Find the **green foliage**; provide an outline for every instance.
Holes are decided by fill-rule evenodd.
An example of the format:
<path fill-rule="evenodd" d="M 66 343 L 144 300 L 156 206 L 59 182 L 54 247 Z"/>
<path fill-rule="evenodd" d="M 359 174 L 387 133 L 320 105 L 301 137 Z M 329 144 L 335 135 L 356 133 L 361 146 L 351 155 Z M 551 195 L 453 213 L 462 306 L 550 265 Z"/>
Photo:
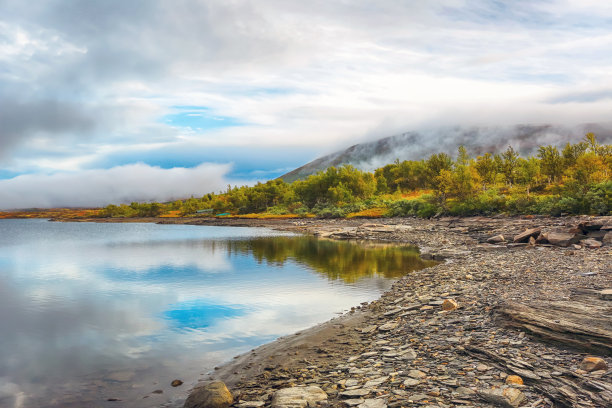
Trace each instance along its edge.
<path fill-rule="evenodd" d="M 136 203 L 106 206 L 101 212 L 102 217 L 145 217 L 168 216 L 205 217 L 220 213 L 241 214 L 263 213 L 272 215 L 311 214 L 326 218 L 345 217 L 349 214 L 373 208 L 380 214 L 385 208 L 387 216 L 407 216 L 430 217 L 441 214 L 459 215 L 522 214 L 599 214 L 604 215 L 612 213 L 612 145 L 600 145 L 593 134 L 587 134 L 583 141 L 575 144 L 567 143 L 560 152 L 555 146 L 539 146 L 537 156 L 521 158 L 511 145 L 501 154 L 486 153 L 473 159 L 463 146 L 459 147 L 456 159 L 444 153 L 433 154 L 425 160 L 396 161 L 370 172 L 361 171 L 351 166 L 333 167 L 289 184 L 279 179 L 272 180 L 252 186 L 228 186 L 222 194 L 208 193 L 199 198 L 192 197 L 167 203 Z M 405 199 L 406 195 L 417 198 Z"/>

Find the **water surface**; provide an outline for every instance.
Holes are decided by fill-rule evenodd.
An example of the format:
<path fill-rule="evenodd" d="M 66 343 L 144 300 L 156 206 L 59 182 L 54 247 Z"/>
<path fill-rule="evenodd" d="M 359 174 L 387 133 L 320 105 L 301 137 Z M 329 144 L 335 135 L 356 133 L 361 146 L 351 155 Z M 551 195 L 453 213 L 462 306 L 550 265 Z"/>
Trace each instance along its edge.
<path fill-rule="evenodd" d="M 324 240 L 256 228 L 142 224 L 53 223 L 42 220 L 0 220 L 0 407 L 156 406 L 181 399 L 199 377 L 233 356 L 276 338 L 326 320 L 358 303 L 375 299 L 397 278 L 412 270 L 427 266 L 414 248 L 383 245 L 362 245 Z M 169 383 L 176 377 L 186 382 L 182 387 L 172 388 Z"/>

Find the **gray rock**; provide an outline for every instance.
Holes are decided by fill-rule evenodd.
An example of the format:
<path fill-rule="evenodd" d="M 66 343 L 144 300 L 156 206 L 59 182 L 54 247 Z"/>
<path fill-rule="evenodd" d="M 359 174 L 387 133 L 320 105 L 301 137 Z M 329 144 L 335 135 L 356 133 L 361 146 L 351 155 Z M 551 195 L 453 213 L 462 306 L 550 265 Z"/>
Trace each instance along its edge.
<path fill-rule="evenodd" d="M 460 386 L 462 387 L 459 387 L 455 390 L 458 394 L 466 396 L 472 395 L 476 394 L 476 392 L 470 388 L 464 387 Z"/>
<path fill-rule="evenodd" d="M 387 376 L 383 376 L 385 377 L 381 377 L 377 378 L 367 381 L 364 385 L 365 388 L 374 388 L 382 384 L 387 381 L 389 377 Z"/>
<path fill-rule="evenodd" d="M 516 408 L 522 405 L 526 400 L 525 395 L 519 390 L 515 388 L 507 388 L 503 389 L 494 389 L 483 391 L 481 391 L 478 393 L 480 397 L 496 405 L 507 408 Z"/>
<path fill-rule="evenodd" d="M 261 407 L 265 405 L 265 402 L 263 401 L 246 401 L 235 405 L 239 408 L 257 408 Z"/>
<path fill-rule="evenodd" d="M 604 245 L 612 245 L 612 231 L 608 231 L 603 238 L 602 241 Z"/>
<path fill-rule="evenodd" d="M 398 327 L 398 323 L 396 322 L 389 322 L 379 327 L 379 331 L 391 331 Z"/>
<path fill-rule="evenodd" d="M 384 400 L 380 399 L 366 399 L 363 403 L 358 406 L 358 408 L 385 408 L 388 406 L 387 405 Z"/>
<path fill-rule="evenodd" d="M 408 400 L 413 401 L 420 401 L 425 400 L 432 397 L 430 397 L 424 394 L 413 394 L 408 397 Z"/>
<path fill-rule="evenodd" d="M 407 378 L 403 383 L 405 387 L 411 387 L 419 384 L 421 382 L 417 379 L 411 378 Z"/>
<path fill-rule="evenodd" d="M 343 403 L 349 406 L 356 406 L 361 404 L 365 402 L 366 401 L 362 398 L 357 398 L 359 399 L 347 399 L 343 401 Z"/>
<path fill-rule="evenodd" d="M 362 389 L 349 390 L 338 393 L 341 398 L 350 399 L 356 398 L 363 397 L 369 394 L 370 394 L 371 390 L 369 390 L 361 388 Z"/>
<path fill-rule="evenodd" d="M 419 379 L 425 378 L 426 376 L 427 375 L 423 372 L 418 370 L 413 369 L 408 372 L 408 376 L 412 378 Z"/>
<path fill-rule="evenodd" d="M 232 395 L 223 382 L 219 381 L 215 381 L 196 388 L 191 392 L 184 405 L 184 408 L 227 408 L 233 403 L 233 399 Z"/>
<path fill-rule="evenodd" d="M 271 404 L 271 408 L 304 408 L 310 406 L 314 406 L 316 403 L 327 400 L 327 394 L 320 388 L 316 386 L 308 386 L 306 387 L 296 387 L 286 388 L 276 391 L 273 397 Z"/>
<path fill-rule="evenodd" d="M 572 233 L 558 232 L 551 232 L 543 234 L 547 240 L 550 244 L 558 246 L 567 247 L 572 244 L 578 243 L 580 239 L 584 237 L 584 236 Z"/>

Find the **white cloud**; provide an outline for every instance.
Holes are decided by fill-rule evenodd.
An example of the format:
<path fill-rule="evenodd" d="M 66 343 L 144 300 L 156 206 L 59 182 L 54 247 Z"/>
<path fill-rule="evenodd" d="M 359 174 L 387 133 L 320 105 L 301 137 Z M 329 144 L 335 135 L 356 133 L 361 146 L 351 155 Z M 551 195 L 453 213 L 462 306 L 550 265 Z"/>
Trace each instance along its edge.
<path fill-rule="evenodd" d="M 201 195 L 213 191 L 218 191 L 227 185 L 226 175 L 230 169 L 231 165 L 211 164 L 205 163 L 193 168 L 178 168 L 164 169 L 140 163 L 104 169 L 45 175 L 24 175 L 5 180 L 0 180 L 0 208 L 8 209 L 13 208 L 76 206 L 86 207 L 137 201 L 162 201 Z"/>

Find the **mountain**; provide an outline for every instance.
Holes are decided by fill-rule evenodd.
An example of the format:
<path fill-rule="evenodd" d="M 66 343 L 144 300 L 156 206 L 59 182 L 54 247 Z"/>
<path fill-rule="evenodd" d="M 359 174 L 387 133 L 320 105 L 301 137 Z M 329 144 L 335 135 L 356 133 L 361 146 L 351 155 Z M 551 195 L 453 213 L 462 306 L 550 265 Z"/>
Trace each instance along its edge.
<path fill-rule="evenodd" d="M 509 144 L 522 155 L 533 154 L 537 151 L 538 146 L 551 144 L 561 146 L 568 142 L 574 143 L 580 141 L 586 133 L 593 131 L 600 143 L 612 143 L 612 124 L 587 124 L 572 127 L 547 124 L 543 125 L 520 125 L 500 127 L 446 127 L 433 130 L 408 132 L 374 141 L 354 145 L 346 149 L 319 158 L 279 177 L 287 182 L 305 178 L 331 166 L 339 167 L 348 163 L 360 169 L 369 171 L 397 160 L 419 160 L 427 157 L 434 153 L 444 152 L 454 156 L 460 144 L 465 146 L 469 153 L 474 156 L 490 152 L 499 152 L 505 150 Z"/>

